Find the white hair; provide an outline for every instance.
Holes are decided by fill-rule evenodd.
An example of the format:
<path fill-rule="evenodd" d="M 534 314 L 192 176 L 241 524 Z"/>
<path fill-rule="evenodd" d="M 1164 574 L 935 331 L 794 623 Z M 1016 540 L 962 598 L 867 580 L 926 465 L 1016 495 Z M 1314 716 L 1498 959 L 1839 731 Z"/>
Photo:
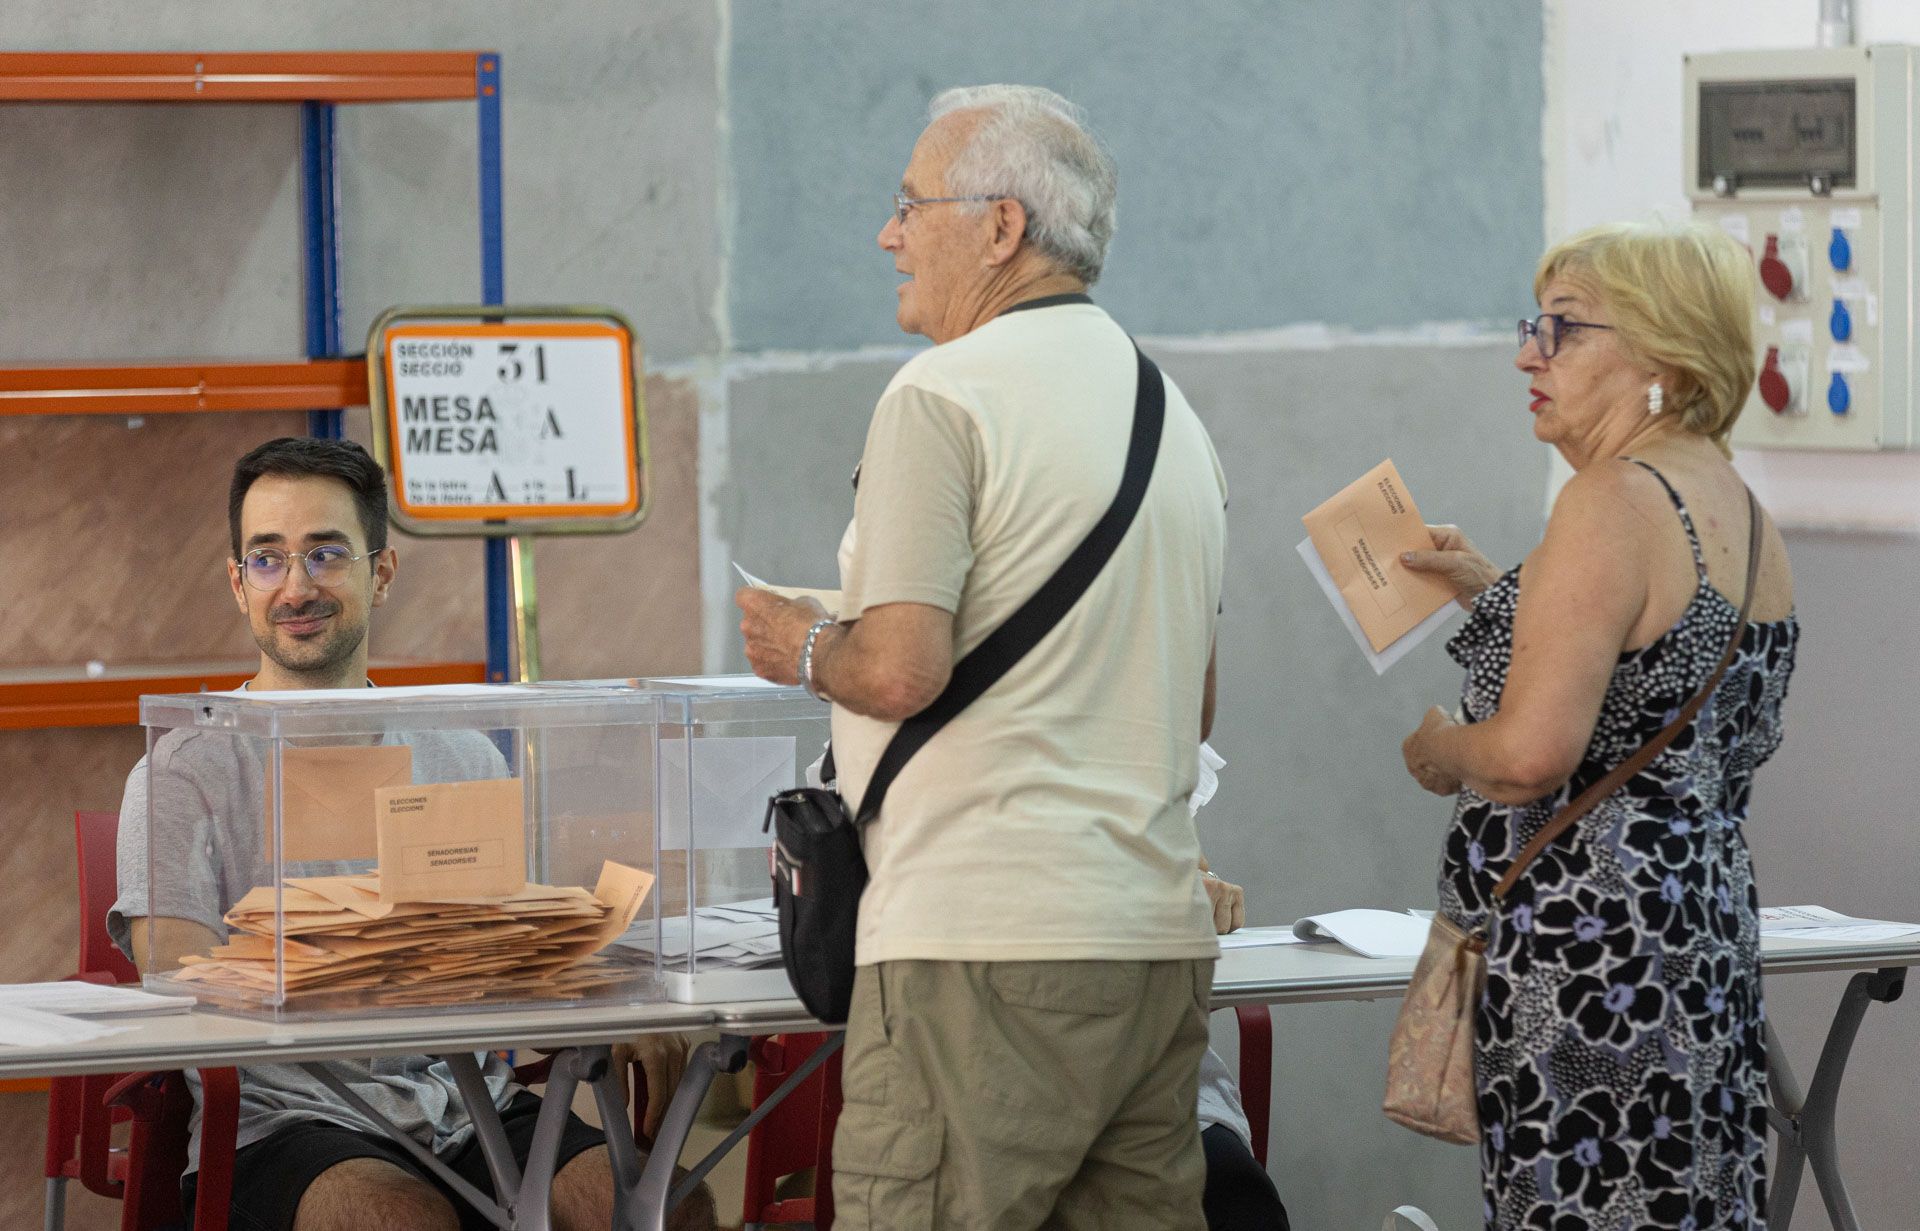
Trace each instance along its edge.
<path fill-rule="evenodd" d="M 947 191 L 954 195 L 992 195 L 1016 198 L 1027 212 L 1026 235 L 1035 248 L 1061 268 L 1089 285 L 1097 282 L 1116 223 L 1117 168 L 1110 154 L 1086 127 L 1082 110 L 1055 92 L 1039 87 L 998 84 L 948 89 L 930 102 L 929 121 L 959 112 L 977 110 L 987 113 L 947 170 Z"/>

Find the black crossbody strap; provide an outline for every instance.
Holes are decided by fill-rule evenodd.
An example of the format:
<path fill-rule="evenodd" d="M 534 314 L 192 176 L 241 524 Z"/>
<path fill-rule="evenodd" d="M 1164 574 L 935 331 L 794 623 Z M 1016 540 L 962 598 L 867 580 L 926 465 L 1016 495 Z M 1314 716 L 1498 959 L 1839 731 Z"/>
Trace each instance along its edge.
<path fill-rule="evenodd" d="M 956 664 L 946 688 L 927 708 L 902 723 L 881 756 L 860 803 L 857 823 L 864 824 L 876 817 L 891 784 L 910 759 L 946 723 L 992 687 L 1047 636 L 1091 586 L 1124 537 L 1143 501 L 1159 450 L 1165 414 L 1165 386 L 1157 366 L 1136 348 L 1138 376 L 1132 427 L 1121 484 L 1114 500 L 1085 538 L 1031 598 Z"/>

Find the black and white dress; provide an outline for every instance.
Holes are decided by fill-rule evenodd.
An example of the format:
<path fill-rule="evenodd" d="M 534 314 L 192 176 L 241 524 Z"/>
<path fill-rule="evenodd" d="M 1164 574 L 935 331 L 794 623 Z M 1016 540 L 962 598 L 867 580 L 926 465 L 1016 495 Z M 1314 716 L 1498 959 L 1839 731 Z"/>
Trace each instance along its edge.
<path fill-rule="evenodd" d="M 1756 889 L 1743 832 L 1754 771 L 1781 743 L 1780 712 L 1794 663 L 1799 624 L 1792 617 L 1744 627 L 1738 654 L 1712 698 L 1660 756 L 1541 854 L 1515 885 L 1491 927 L 1486 991 L 1475 1023 L 1485 1225 L 1504 1231 L 1764 1230 L 1766 1082 Z M 1709 678 L 1734 631 L 1740 609 L 1710 584 L 1693 523 L 1680 496 L 1662 477 L 1691 543 L 1700 582 L 1679 622 L 1646 648 L 1620 655 L 1583 763 L 1563 788 L 1533 804 L 1506 807 L 1463 789 L 1446 841 L 1440 885 L 1442 910 L 1469 927 L 1486 918 L 1493 886 L 1526 842 L 1559 808 L 1660 731 Z M 1484 721 L 1498 709 L 1507 673 L 1521 577 L 1517 567 L 1487 589 L 1448 650 L 1468 671 L 1462 706 L 1468 721 Z"/>

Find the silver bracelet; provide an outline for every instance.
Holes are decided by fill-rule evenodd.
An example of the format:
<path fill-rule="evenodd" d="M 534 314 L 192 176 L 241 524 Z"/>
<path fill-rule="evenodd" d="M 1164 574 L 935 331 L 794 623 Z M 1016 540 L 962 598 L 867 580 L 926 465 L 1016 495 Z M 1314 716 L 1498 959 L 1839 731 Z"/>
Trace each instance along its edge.
<path fill-rule="evenodd" d="M 834 617 L 828 616 L 813 623 L 807 632 L 798 667 L 799 681 L 808 693 L 816 699 L 824 701 L 830 701 L 816 687 L 813 677 L 814 654 L 817 638 L 822 631 L 836 623 Z"/>

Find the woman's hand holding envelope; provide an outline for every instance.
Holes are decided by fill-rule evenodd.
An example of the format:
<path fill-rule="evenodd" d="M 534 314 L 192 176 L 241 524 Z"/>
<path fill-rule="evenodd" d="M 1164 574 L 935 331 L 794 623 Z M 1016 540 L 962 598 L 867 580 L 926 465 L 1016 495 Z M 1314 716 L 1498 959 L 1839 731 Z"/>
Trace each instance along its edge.
<path fill-rule="evenodd" d="M 1475 548 L 1457 526 L 1428 524 L 1426 528 L 1433 540 L 1433 550 L 1404 552 L 1401 557 L 1402 564 L 1411 570 L 1437 576 L 1456 588 L 1459 606 L 1471 612 L 1476 599 L 1500 574 L 1498 567 Z"/>

